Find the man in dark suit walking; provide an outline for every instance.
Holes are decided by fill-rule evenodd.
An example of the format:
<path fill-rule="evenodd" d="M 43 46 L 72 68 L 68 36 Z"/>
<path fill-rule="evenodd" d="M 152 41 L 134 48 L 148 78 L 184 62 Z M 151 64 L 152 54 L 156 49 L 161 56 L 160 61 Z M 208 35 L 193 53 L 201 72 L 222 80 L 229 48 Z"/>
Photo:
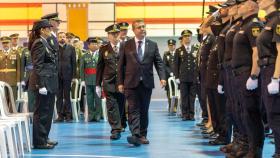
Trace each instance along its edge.
<path fill-rule="evenodd" d="M 72 45 L 66 44 L 66 36 L 65 32 L 59 32 L 58 35 L 59 50 L 58 55 L 58 68 L 59 86 L 59 90 L 57 96 L 57 100 L 56 104 L 58 115 L 58 119 L 55 121 L 60 122 L 64 121 L 64 119 L 68 122 L 72 120 L 71 114 L 71 103 L 70 99 L 71 83 L 73 77 L 76 71 L 75 72 L 76 66 L 76 56 L 75 49 Z"/>
<path fill-rule="evenodd" d="M 153 66 L 154 64 L 160 79 L 160 83 L 163 88 L 166 84 L 166 79 L 164 66 L 163 62 L 159 53 L 158 47 L 156 43 L 146 38 L 146 31 L 144 21 L 140 20 L 137 20 L 132 23 L 132 27 L 135 37 L 129 40 L 123 44 L 120 50 L 120 56 L 118 68 L 118 88 L 120 92 L 124 92 L 128 103 L 128 120 L 130 128 L 132 135 L 127 137 L 127 141 L 131 144 L 138 146 L 141 144 L 150 144 L 147 138 L 148 118 L 148 112 L 152 91 L 154 87 Z"/>

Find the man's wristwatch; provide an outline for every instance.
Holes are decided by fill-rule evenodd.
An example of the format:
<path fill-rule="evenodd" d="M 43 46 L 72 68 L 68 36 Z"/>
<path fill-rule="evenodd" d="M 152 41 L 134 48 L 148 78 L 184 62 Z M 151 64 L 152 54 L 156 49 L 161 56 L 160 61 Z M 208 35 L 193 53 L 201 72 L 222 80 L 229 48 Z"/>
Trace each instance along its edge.
<path fill-rule="evenodd" d="M 253 74 L 250 76 L 252 80 L 254 80 L 258 79 L 258 76 L 254 74 Z"/>

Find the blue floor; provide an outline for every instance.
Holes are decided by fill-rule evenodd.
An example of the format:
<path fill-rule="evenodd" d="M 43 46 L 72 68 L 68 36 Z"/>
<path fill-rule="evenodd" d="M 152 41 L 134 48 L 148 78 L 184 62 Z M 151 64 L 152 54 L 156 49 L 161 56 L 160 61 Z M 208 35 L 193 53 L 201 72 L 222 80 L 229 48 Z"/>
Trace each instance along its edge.
<path fill-rule="evenodd" d="M 148 133 L 148 138 L 150 141 L 150 145 L 143 145 L 139 147 L 134 147 L 127 144 L 126 138 L 130 133 L 127 131 L 122 134 L 122 139 L 115 141 L 110 141 L 109 137 L 110 135 L 110 128 L 108 122 L 92 123 L 65 123 L 53 124 L 52 127 L 50 138 L 59 142 L 58 146 L 52 150 L 34 150 L 30 153 L 25 154 L 26 157 L 73 157 L 114 158 L 133 158 L 131 157 L 147 158 L 220 158 L 224 157 L 223 153 L 219 152 L 219 146 L 208 146 L 208 139 L 202 139 L 199 128 L 195 126 L 196 121 L 190 122 L 183 122 L 178 118 L 174 116 L 168 116 L 166 110 L 166 102 L 152 102 L 150 109 L 150 121 Z M 266 141 L 263 158 L 270 158 L 274 151 L 274 146 L 269 143 L 269 138 Z"/>

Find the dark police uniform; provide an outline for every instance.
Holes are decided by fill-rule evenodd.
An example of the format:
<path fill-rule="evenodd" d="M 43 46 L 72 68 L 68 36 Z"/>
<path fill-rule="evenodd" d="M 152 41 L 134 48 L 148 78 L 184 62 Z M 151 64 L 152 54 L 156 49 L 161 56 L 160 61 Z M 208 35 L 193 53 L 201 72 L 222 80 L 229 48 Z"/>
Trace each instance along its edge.
<path fill-rule="evenodd" d="M 261 152 L 263 147 L 264 139 L 264 129 L 260 109 L 260 101 L 259 88 L 252 90 L 247 90 L 246 85 L 247 80 L 250 76 L 252 67 L 252 54 L 253 52 L 252 47 L 256 47 L 256 38 L 261 30 L 262 27 L 258 19 L 256 14 L 250 16 L 243 20 L 240 30 L 235 34 L 233 41 L 232 61 L 232 65 L 235 83 L 235 88 L 238 99 L 242 107 L 243 113 L 243 119 L 248 137 L 249 145 L 250 150 L 257 151 Z"/>
<path fill-rule="evenodd" d="M 272 129 L 275 136 L 275 156 L 278 158 L 280 157 L 280 121 L 280 97 L 279 93 L 272 95 L 268 93 L 267 86 L 270 82 L 275 70 L 276 58 L 279 57 L 279 53 L 276 47 L 276 43 L 280 42 L 280 11 L 274 11 L 266 16 L 266 24 L 260 35 L 258 36 L 257 40 L 257 44 L 259 56 L 259 60 L 258 63 L 261 68 L 261 73 L 260 73 L 262 81 L 261 82 L 261 87 L 262 99 L 265 105 L 267 113 L 267 117 L 269 125 Z"/>
<path fill-rule="evenodd" d="M 36 93 L 36 97 L 34 113 L 33 122 L 33 140 L 34 148 L 53 148 L 54 146 L 48 143 L 48 137 L 50 130 L 51 126 L 54 107 L 55 97 L 56 92 L 57 93 L 58 87 L 58 83 L 57 60 L 56 53 L 48 43 L 46 39 L 39 38 L 34 41 L 31 48 L 31 52 L 33 67 L 32 74 L 31 72 L 29 83 L 29 88 Z M 46 27 L 52 27 L 47 20 L 41 20 L 34 23 L 32 31 L 38 30 L 38 29 Z M 45 95 L 39 93 L 39 89 L 44 87 L 47 89 L 47 94 Z"/>
<path fill-rule="evenodd" d="M 196 86 L 198 74 L 197 67 L 197 55 L 198 49 L 192 45 L 188 45 L 188 51 L 184 45 L 176 49 L 175 56 L 175 77 L 180 80 L 181 103 L 182 116 L 183 120 L 194 120 L 194 105 L 196 94 Z M 182 36 L 185 35 L 191 35 L 192 33 L 188 30 L 184 30 L 181 34 Z"/>
<path fill-rule="evenodd" d="M 96 86 L 100 86 L 100 88 L 103 82 L 103 87 L 106 97 L 106 103 L 108 115 L 108 119 L 112 129 L 111 131 L 112 135 L 111 134 L 111 139 L 119 139 L 120 137 L 120 133 L 122 129 L 121 121 L 121 117 L 124 110 L 123 110 L 125 103 L 125 99 L 124 94 L 118 92 L 117 81 L 117 69 L 119 57 L 119 55 L 120 43 L 118 49 L 118 50 L 111 45 L 111 43 L 109 43 L 102 46 L 99 51 L 99 58 L 98 62 L 97 67 Z M 115 25 L 111 25 L 104 30 L 109 33 L 119 32 L 119 25 L 113 24 Z"/>
<path fill-rule="evenodd" d="M 170 75 L 172 72 L 174 76 L 175 64 L 175 49 L 173 52 L 169 51 L 165 51 L 163 57 L 163 62 L 165 66 L 166 73 L 166 77 L 168 78 L 173 76 L 170 76 Z M 178 103 L 178 99 L 175 100 L 175 102 L 174 109 L 170 109 L 171 107 L 171 99 L 169 87 L 168 82 L 166 86 L 165 87 L 165 89 L 167 94 L 169 107 L 169 112 L 174 112 L 176 109 Z M 172 39 L 170 39 L 167 41 L 168 45 L 174 46 L 175 44 L 176 46 L 176 41 Z M 174 85 L 170 85 L 173 86 L 174 88 Z M 174 95 L 174 94 L 175 93 L 171 94 Z"/>
<path fill-rule="evenodd" d="M 205 119 L 209 118 L 208 117 L 207 103 L 206 86 L 206 80 L 207 64 L 211 48 L 215 39 L 214 35 L 209 34 L 203 37 L 199 51 L 200 58 L 199 63 L 199 74 L 200 78 L 201 94 L 201 100 L 200 104 L 202 111 L 202 117 Z"/>
<path fill-rule="evenodd" d="M 99 59 L 99 52 L 97 49 L 95 52 L 91 52 L 89 49 L 88 52 L 82 56 L 81 60 L 80 61 L 80 73 L 81 81 L 85 81 L 86 87 L 86 92 L 88 108 L 88 115 L 89 121 L 100 121 L 101 117 L 102 110 L 101 105 L 101 98 L 97 96 L 96 91 L 96 73 L 97 63 Z M 98 39 L 96 38 L 91 38 L 87 39 L 88 43 L 98 43 Z"/>

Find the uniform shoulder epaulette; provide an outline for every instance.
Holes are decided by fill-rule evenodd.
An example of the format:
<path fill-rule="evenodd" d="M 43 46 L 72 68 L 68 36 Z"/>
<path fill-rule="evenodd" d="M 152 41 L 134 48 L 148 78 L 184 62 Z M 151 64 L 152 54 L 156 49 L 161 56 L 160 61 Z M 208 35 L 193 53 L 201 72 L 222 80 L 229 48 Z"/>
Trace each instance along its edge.
<path fill-rule="evenodd" d="M 109 43 L 104 43 L 106 44 L 103 44 L 99 47 L 101 48 L 105 47 L 109 45 Z"/>
<path fill-rule="evenodd" d="M 200 46 L 201 45 L 197 43 L 193 45 L 195 48 L 199 48 Z"/>

